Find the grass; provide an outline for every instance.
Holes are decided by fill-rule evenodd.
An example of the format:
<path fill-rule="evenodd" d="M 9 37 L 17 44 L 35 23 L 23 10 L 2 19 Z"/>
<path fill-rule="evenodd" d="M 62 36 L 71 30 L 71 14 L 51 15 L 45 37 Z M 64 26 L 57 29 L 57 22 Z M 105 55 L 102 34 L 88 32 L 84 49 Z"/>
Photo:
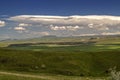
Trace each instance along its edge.
<path fill-rule="evenodd" d="M 28 75 L 30 74 L 24 74 L 19 73 L 21 74 L 17 73 L 12 73 L 14 74 L 18 74 L 20 75 L 13 75 L 9 74 L 11 75 L 5 74 L 0 74 L 0 80 L 109 80 L 109 77 L 86 77 L 74 76 L 70 76 L 56 75 L 50 75 L 52 76 L 45 75 L 41 75 L 35 74 L 37 75 L 33 74 L 35 75 L 32 74 L 32 76 L 30 73 L 31 76 L 25 76 Z M 18 76 L 21 75 L 23 76 Z M 34 77 L 33 78 L 33 76 L 34 76 Z"/>
<path fill-rule="evenodd" d="M 41 79 L 28 77 L 23 77 L 10 75 L 0 75 L 0 80 L 48 80 L 46 79 Z"/>
<path fill-rule="evenodd" d="M 17 76 L 12 76 L 10 75 L 9 77 L 8 75 L 0 75 L 0 80 L 52 80 L 52 79 L 38 79 L 38 78 L 26 78 L 26 77 L 17 77 Z M 109 80 L 107 78 L 89 78 L 89 77 L 86 77 L 86 78 L 85 77 L 83 78 L 76 77 L 75 79 L 74 77 L 63 77 L 63 76 L 60 76 L 60 77 L 55 78 L 55 80 Z M 54 78 L 54 77 L 53 77 Z M 54 79 L 53 80 L 54 80 Z"/>
<path fill-rule="evenodd" d="M 53 50 L 37 51 L 22 50 L 18 50 L 2 48 L 0 50 L 0 69 L 3 70 L 14 71 L 18 71 L 40 73 L 44 73 L 57 74 L 73 76 L 103 76 L 107 75 L 107 71 L 110 67 L 117 66 L 120 70 L 120 51 L 112 50 L 114 51 L 108 51 L 94 52 L 89 52 L 75 51 L 73 52 L 69 51 L 69 50 L 64 52 L 64 50 L 59 52 L 53 49 Z"/>
<path fill-rule="evenodd" d="M 83 39 L 76 38 L 72 39 L 67 38 L 67 39 L 64 38 L 60 40 L 59 39 L 44 39 L 39 41 L 39 38 L 37 41 L 33 39 L 27 41 L 26 39 L 25 43 L 23 39 L 23 41 L 6 41 L 0 42 L 0 46 L 2 46 L 0 49 L 0 70 L 11 71 L 23 72 L 41 74 L 41 73 L 57 75 L 63 75 L 59 77 L 60 76 L 55 77 L 54 75 L 54 78 L 62 80 L 87 80 L 87 76 L 91 77 L 92 76 L 99 77 L 104 76 L 108 76 L 109 71 L 108 69 L 112 67 L 117 66 L 117 70 L 120 70 L 120 46 L 120 39 L 112 39 L 106 40 L 108 39 L 92 40 L 93 41 L 98 41 L 94 44 L 68 45 L 58 45 L 54 44 L 40 45 L 35 44 L 27 46 L 17 46 L 7 47 L 8 45 L 13 44 L 20 44 L 27 43 L 31 42 L 31 41 L 36 43 L 41 41 L 42 42 L 50 41 L 53 40 L 53 42 L 56 40 L 58 40 L 56 43 L 60 41 L 65 42 L 68 40 L 74 42 L 80 41 Z M 10 78 L 13 80 L 18 77 L 14 76 L 4 75 L 1 75 L 0 78 L 2 80 L 7 80 L 7 76 L 10 80 Z M 26 80 L 29 78 L 19 77 L 22 80 Z M 92 78 L 91 80 L 94 80 L 95 78 L 94 79 Z M 81 78 L 84 77 L 86 78 Z M 33 79 L 28 79 L 31 80 Z"/>
<path fill-rule="evenodd" d="M 13 76 L 9 75 L 11 76 L 5 75 L 0 75 L 0 80 L 53 80 L 51 79 L 45 79 L 31 78 L 21 77 L 15 76 Z M 86 78 L 88 77 L 84 78 L 78 78 L 80 77 L 76 78 L 66 77 L 61 76 L 61 77 L 58 78 L 57 76 L 56 80 L 109 80 L 105 78 Z"/>
<path fill-rule="evenodd" d="M 16 46 L 18 47 L 14 46 L 8 48 L 11 48 L 19 50 L 25 50 L 40 51 L 46 51 L 53 52 L 51 51 L 55 52 L 59 52 L 63 51 L 64 52 L 78 52 L 82 51 L 87 52 L 92 52 L 107 51 L 116 50 L 120 50 L 120 44 L 114 44 L 110 45 L 106 44 L 100 44 L 102 45 L 98 44 L 89 44 L 83 45 L 85 44 L 81 45 L 55 45 L 57 44 L 53 45 L 48 45 L 50 44 L 46 45 L 37 45 L 23 46 Z"/>
<path fill-rule="evenodd" d="M 120 38 L 118 37 L 102 37 L 98 39 L 96 38 L 91 39 L 91 37 L 56 37 L 52 38 L 54 37 L 49 38 L 45 37 L 47 38 L 36 38 L 30 39 L 16 40 L 6 40 L 0 41 L 0 47 L 6 47 L 11 44 L 15 44 L 30 43 L 40 43 L 53 42 L 57 42 L 55 43 L 60 42 L 82 42 L 91 41 L 95 41 L 97 45 L 98 44 L 120 44 Z"/>

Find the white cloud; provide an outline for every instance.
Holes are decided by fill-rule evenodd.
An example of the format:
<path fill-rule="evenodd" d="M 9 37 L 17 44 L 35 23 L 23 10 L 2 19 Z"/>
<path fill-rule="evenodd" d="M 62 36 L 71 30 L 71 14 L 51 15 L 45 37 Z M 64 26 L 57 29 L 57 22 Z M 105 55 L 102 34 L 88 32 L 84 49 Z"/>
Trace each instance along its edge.
<path fill-rule="evenodd" d="M 118 16 L 110 16 L 104 15 L 98 16 L 100 15 L 95 15 L 81 16 L 77 15 L 77 16 L 72 15 L 74 16 L 53 16 L 39 15 L 35 16 L 37 15 L 17 15 L 19 16 L 14 16 L 9 18 L 8 20 L 19 21 L 27 21 L 25 20 L 30 21 L 37 22 L 41 22 L 45 23 L 43 22 L 54 23 L 64 23 L 62 22 L 66 23 L 70 22 L 68 23 L 77 23 L 83 21 L 87 20 L 85 19 L 92 20 L 104 20 L 106 22 L 111 20 L 114 21 L 112 20 L 119 21 L 120 21 L 120 17 Z"/>
<path fill-rule="evenodd" d="M 17 25 L 19 26 L 18 27 L 14 27 L 14 31 L 15 30 L 20 33 L 26 32 L 26 33 L 30 31 L 25 29 L 27 28 L 24 27 L 31 26 L 31 24 L 21 23 Z M 11 28 L 10 27 L 10 29 L 11 29 Z"/>
<path fill-rule="evenodd" d="M 50 29 L 53 30 L 68 30 L 75 31 L 79 29 L 83 29 L 85 27 L 81 27 L 77 25 L 75 26 L 65 26 L 67 25 L 63 26 L 56 26 L 50 25 Z"/>
<path fill-rule="evenodd" d="M 21 31 L 25 31 L 27 29 L 23 27 L 15 27 L 14 30 Z"/>
<path fill-rule="evenodd" d="M 51 28 L 50 26 L 51 30 L 66 30 L 66 27 L 64 26 L 51 26 Z"/>
<path fill-rule="evenodd" d="M 120 35 L 120 31 L 116 32 L 103 32 L 102 35 Z"/>
<path fill-rule="evenodd" d="M 0 27 L 4 27 L 5 25 L 5 21 L 1 21 L 0 19 Z"/>
<path fill-rule="evenodd" d="M 66 26 L 68 31 L 69 30 L 75 31 L 81 29 L 85 28 L 83 27 L 81 27 L 77 25 L 75 26 Z"/>
<path fill-rule="evenodd" d="M 36 15 L 38 16 L 34 15 L 19 15 L 21 16 L 17 16 L 11 17 L 7 20 L 11 20 L 21 22 L 25 22 L 23 21 L 28 22 L 34 22 L 46 24 L 49 23 L 49 24 L 52 23 L 56 23 L 61 21 L 59 20 L 63 20 L 67 18 L 66 16 L 66 18 L 61 16 L 48 16 Z"/>
<path fill-rule="evenodd" d="M 110 16 L 100 15 L 102 16 L 95 15 L 81 16 L 51 16 L 39 15 L 35 16 L 37 15 L 17 15 L 19 16 L 14 16 L 9 18 L 8 20 L 9 20 L 25 23 L 33 23 L 46 24 L 50 25 L 51 24 L 68 25 L 75 25 L 86 24 L 90 27 L 93 27 L 93 24 L 100 24 L 111 25 L 120 24 L 120 17 L 118 16 Z M 25 25 L 23 24 L 22 24 L 20 25 Z"/>
<path fill-rule="evenodd" d="M 115 32 L 120 30 L 120 16 L 116 16 L 100 15 L 92 15 L 82 16 L 78 15 L 68 16 L 55 16 L 39 15 L 17 15 L 19 16 L 15 16 L 8 18 L 8 20 L 13 21 L 15 23 L 21 23 L 16 26 L 19 26 L 15 28 L 15 30 L 20 31 L 26 31 L 26 29 L 32 32 L 33 31 L 34 31 L 33 35 L 49 35 L 51 32 L 51 34 L 60 35 L 66 36 L 67 35 L 82 35 L 80 36 L 95 35 L 99 34 L 104 35 L 111 34 L 115 33 L 113 34 L 119 34 Z M 29 28 L 26 26 L 30 26 Z M 106 31 L 108 33 L 105 33 Z M 104 33 L 102 33 L 103 31 Z M 49 32 L 46 32 L 47 31 Z M 114 33 L 111 33 L 112 32 Z"/>
<path fill-rule="evenodd" d="M 95 24 L 89 23 L 91 24 L 88 24 L 89 29 L 90 28 L 94 28 L 93 24 L 94 25 Z"/>
<path fill-rule="evenodd" d="M 20 22 L 22 23 L 18 25 L 21 26 L 31 26 L 31 24 L 35 24 L 34 25 L 36 24 L 49 25 L 51 24 L 59 26 L 64 25 L 75 25 L 82 26 L 80 25 L 84 26 L 88 26 L 88 27 L 93 29 L 97 26 L 102 26 L 100 27 L 109 26 L 113 26 L 119 24 L 120 24 L 120 17 L 118 16 L 114 16 L 100 15 L 102 16 L 96 15 L 80 16 L 79 15 L 75 16 L 53 16 L 37 15 L 17 15 L 19 16 L 14 16 L 9 18 L 8 20 L 17 21 L 15 22 Z M 56 28 L 57 30 L 57 27 Z"/>
<path fill-rule="evenodd" d="M 88 27 L 92 29 L 103 30 L 109 30 L 109 28 L 101 23 L 102 24 L 94 24 L 90 23 L 89 25 L 88 23 Z"/>
<path fill-rule="evenodd" d="M 37 20 L 42 20 L 40 19 L 47 21 L 49 21 L 54 20 L 52 21 L 59 19 L 67 19 L 65 20 L 74 19 L 91 19 L 100 20 L 104 19 L 115 20 L 119 20 L 120 22 L 120 17 L 119 16 L 115 16 L 101 15 L 92 15 L 82 16 L 78 15 L 68 16 L 55 16 L 41 15 L 17 15 L 19 16 L 14 16 L 9 18 L 9 20 L 16 20 L 14 21 L 19 20 L 24 20 L 28 19 L 36 21 Z"/>
<path fill-rule="evenodd" d="M 22 27 L 32 26 L 32 24 L 22 23 L 21 23 L 17 26 Z"/>

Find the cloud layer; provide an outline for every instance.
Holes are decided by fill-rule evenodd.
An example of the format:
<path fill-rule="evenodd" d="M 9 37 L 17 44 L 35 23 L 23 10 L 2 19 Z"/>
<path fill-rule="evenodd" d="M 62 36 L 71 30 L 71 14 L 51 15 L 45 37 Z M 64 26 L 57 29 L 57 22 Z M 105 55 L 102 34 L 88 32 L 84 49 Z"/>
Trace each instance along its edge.
<path fill-rule="evenodd" d="M 27 22 L 31 22 L 32 23 L 33 22 L 45 24 L 80 24 L 84 22 L 89 23 L 93 22 L 94 23 L 100 23 L 101 22 L 105 24 L 115 24 L 120 23 L 120 17 L 118 16 L 104 16 L 106 15 L 100 16 L 95 15 L 81 16 L 77 16 L 79 15 L 73 16 L 51 16 L 37 15 L 38 16 L 34 15 L 20 15 L 18 16 L 14 16 L 9 18 L 8 20 L 16 21 L 21 22 L 25 22 L 23 21 Z"/>
<path fill-rule="evenodd" d="M 6 22 L 4 21 L 0 21 L 0 27 L 7 26 L 9 26 L 9 32 L 11 29 L 11 34 L 13 34 L 17 35 L 17 31 L 19 36 L 19 32 L 20 33 L 23 33 L 21 35 L 33 37 L 38 36 L 36 37 L 47 35 L 67 36 L 83 36 L 92 35 L 90 36 L 97 35 L 120 35 L 120 16 L 116 16 L 100 15 L 92 15 L 82 16 L 78 15 L 68 16 L 57 16 L 39 15 L 20 15 L 16 16 L 13 16 L 6 19 Z M 7 24 L 5 23 L 7 22 Z"/>

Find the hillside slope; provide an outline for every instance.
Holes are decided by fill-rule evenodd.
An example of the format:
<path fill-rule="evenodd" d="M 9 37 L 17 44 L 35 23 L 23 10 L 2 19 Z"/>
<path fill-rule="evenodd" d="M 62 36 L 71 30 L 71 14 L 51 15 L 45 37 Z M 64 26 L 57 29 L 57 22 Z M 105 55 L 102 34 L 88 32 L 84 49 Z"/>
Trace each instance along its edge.
<path fill-rule="evenodd" d="M 108 71 L 108 69 L 113 67 L 116 66 L 120 71 L 120 51 L 112 50 L 114 51 L 110 51 L 92 52 L 68 52 L 60 51 L 62 52 L 50 51 L 36 51 L 22 50 L 18 50 L 2 48 L 0 50 L 0 70 L 18 71 L 28 72 L 43 73 L 57 74 L 68 75 L 85 76 L 102 76 L 107 75 Z"/>

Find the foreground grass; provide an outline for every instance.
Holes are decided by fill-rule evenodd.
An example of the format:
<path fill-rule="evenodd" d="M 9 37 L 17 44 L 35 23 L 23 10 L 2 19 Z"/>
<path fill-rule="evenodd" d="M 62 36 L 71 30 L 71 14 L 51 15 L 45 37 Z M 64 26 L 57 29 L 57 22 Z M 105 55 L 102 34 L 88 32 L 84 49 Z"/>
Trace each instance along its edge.
<path fill-rule="evenodd" d="M 0 50 L 0 70 L 17 71 L 24 72 L 43 73 L 58 74 L 62 75 L 77 76 L 104 76 L 108 75 L 108 69 L 112 67 L 117 66 L 118 68 L 119 71 L 120 69 L 120 51 L 115 50 L 111 51 L 107 51 L 93 52 L 73 51 L 66 51 L 62 50 L 58 51 L 54 50 L 54 48 L 50 51 L 51 50 L 41 51 L 18 50 L 2 48 Z"/>
<path fill-rule="evenodd" d="M 0 75 L 0 80 L 48 80 L 46 79 L 41 79 L 35 78 L 23 77 L 16 76 L 6 75 Z"/>
<path fill-rule="evenodd" d="M 74 78 L 68 77 L 70 78 L 66 77 L 68 78 L 60 76 L 63 78 L 58 77 L 60 78 L 52 79 L 45 79 L 31 78 L 21 77 L 15 76 L 1 75 L 0 76 L 0 80 L 110 80 L 106 78 L 86 78 L 88 77 L 84 78 Z"/>
<path fill-rule="evenodd" d="M 27 74 L 23 73 L 25 74 L 17 73 L 4 72 L 0 72 L 0 80 L 109 80 L 109 78 L 105 77 L 85 77 L 73 76 L 69 76 L 55 75 L 50 76 L 46 75 L 39 75 L 37 74 L 38 75 L 33 74 L 35 75 L 31 74 L 33 75 L 29 74 Z"/>

